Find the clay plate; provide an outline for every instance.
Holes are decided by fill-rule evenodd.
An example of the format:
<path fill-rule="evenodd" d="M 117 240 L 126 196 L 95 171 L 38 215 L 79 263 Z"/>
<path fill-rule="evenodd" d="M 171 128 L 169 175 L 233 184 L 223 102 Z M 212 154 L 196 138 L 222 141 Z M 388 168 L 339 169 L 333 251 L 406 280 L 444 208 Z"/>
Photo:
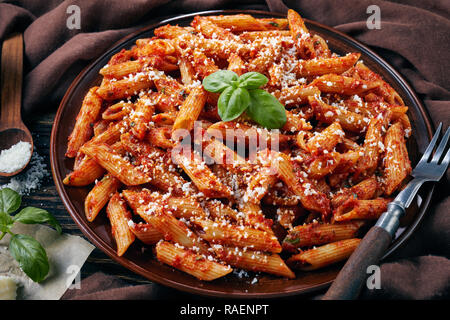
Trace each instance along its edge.
<path fill-rule="evenodd" d="M 245 13 L 261 18 L 284 17 L 284 15 L 260 11 L 228 11 L 212 11 L 189 14 L 167 19 L 142 29 L 124 38 L 81 72 L 71 85 L 61 102 L 52 129 L 50 152 L 52 171 L 57 190 L 71 216 L 88 239 L 95 245 L 120 264 L 152 281 L 187 292 L 209 296 L 232 298 L 258 298 L 279 297 L 315 291 L 329 286 L 337 274 L 342 264 L 311 272 L 297 272 L 297 278 L 293 280 L 282 279 L 268 275 L 260 275 L 257 284 L 250 284 L 253 277 L 241 279 L 233 275 L 210 282 L 202 282 L 191 276 L 159 262 L 153 257 L 151 249 L 141 252 L 141 245 L 137 240 L 123 257 L 116 256 L 115 242 L 111 235 L 109 223 L 105 214 L 100 214 L 92 224 L 87 221 L 84 214 L 84 200 L 91 187 L 79 188 L 64 186 L 62 180 L 73 168 L 73 159 L 67 159 L 64 155 L 67 144 L 67 138 L 72 130 L 84 96 L 89 88 L 100 83 L 101 79 L 98 72 L 108 61 L 112 55 L 123 48 L 128 49 L 135 43 L 136 39 L 153 36 L 153 29 L 166 24 L 185 26 L 189 24 L 195 15 L 209 15 Z M 318 34 L 327 40 L 331 50 L 340 54 L 351 52 L 361 52 L 361 58 L 368 67 L 382 76 L 401 96 L 409 109 L 408 114 L 412 124 L 412 136 L 408 141 L 408 148 L 413 165 L 415 165 L 428 144 L 433 131 L 431 122 L 422 104 L 406 81 L 388 64 L 380 57 L 364 45 L 336 30 L 312 21 L 306 20 L 306 25 L 312 33 Z M 414 231 L 422 218 L 429 204 L 433 191 L 432 186 L 421 190 L 419 201 L 408 214 L 384 258 L 388 257 L 403 243 L 407 240 Z"/>

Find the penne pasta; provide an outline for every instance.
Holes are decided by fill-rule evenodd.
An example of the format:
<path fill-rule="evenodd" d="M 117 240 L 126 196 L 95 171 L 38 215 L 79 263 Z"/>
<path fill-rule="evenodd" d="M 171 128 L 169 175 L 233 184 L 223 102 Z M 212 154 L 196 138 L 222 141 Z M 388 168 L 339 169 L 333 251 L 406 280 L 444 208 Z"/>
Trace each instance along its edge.
<path fill-rule="evenodd" d="M 201 87 L 195 87 L 191 92 L 181 106 L 179 112 L 173 125 L 173 131 L 181 129 L 185 130 L 189 132 L 194 128 L 194 121 L 197 120 L 200 113 L 203 108 L 206 101 L 206 91 Z"/>
<path fill-rule="evenodd" d="M 315 246 L 352 238 L 355 238 L 360 228 L 364 225 L 364 221 L 349 221 L 351 222 L 336 223 L 332 224 L 326 223 L 313 223 L 297 226 L 290 230 L 288 234 L 283 241 L 283 249 L 293 252 L 295 252 L 297 248 Z"/>
<path fill-rule="evenodd" d="M 397 122 L 391 126 L 387 131 L 384 139 L 385 155 L 384 153 L 383 163 L 384 171 L 383 175 L 384 191 L 386 195 L 391 195 L 395 190 L 399 188 L 406 177 L 410 174 L 412 170 L 404 138 L 404 131 L 401 123 Z"/>
<path fill-rule="evenodd" d="M 70 158 L 75 157 L 78 151 L 82 145 L 90 139 L 93 134 L 93 130 L 92 128 L 95 122 L 99 116 L 102 104 L 102 100 L 97 94 L 99 87 L 92 87 L 89 91 L 85 97 L 82 104 L 81 108 L 77 116 L 75 125 L 73 130 L 68 139 L 68 143 L 67 150 L 65 155 Z"/>
<path fill-rule="evenodd" d="M 88 194 L 85 200 L 85 214 L 88 221 L 91 222 L 96 218 L 98 214 L 101 210 L 108 202 L 111 198 L 118 190 L 121 184 L 119 180 L 110 175 L 105 175 L 92 189 Z"/>
<path fill-rule="evenodd" d="M 371 200 L 358 200 L 353 197 L 350 198 L 339 207 L 333 211 L 333 219 L 336 221 L 345 221 L 359 219 L 378 219 L 381 215 L 381 214 L 387 210 L 387 206 L 391 199 L 382 198 L 378 198 Z"/>
<path fill-rule="evenodd" d="M 252 249 L 277 253 L 281 252 L 281 247 L 277 239 L 274 235 L 264 231 L 255 229 L 249 227 L 233 225 L 225 222 L 220 223 L 209 220 L 202 220 L 199 219 L 192 221 L 197 225 L 201 227 L 203 231 L 199 233 L 201 238 L 211 243 L 229 245 L 241 247 L 247 247 Z"/>
<path fill-rule="evenodd" d="M 111 224 L 111 230 L 116 242 L 117 248 L 117 255 L 122 256 L 127 250 L 129 246 L 133 243 L 135 239 L 135 235 L 129 230 L 128 222 L 131 218 L 131 213 L 127 209 L 123 201 L 120 197 L 119 193 L 115 193 L 109 201 L 106 211 Z"/>
<path fill-rule="evenodd" d="M 163 237 L 163 236 L 159 231 L 149 224 L 145 223 L 135 223 L 131 221 L 133 220 L 128 220 L 129 229 L 135 236 L 137 238 L 145 244 L 148 245 L 152 245 L 157 243 L 164 238 Z"/>
<path fill-rule="evenodd" d="M 158 260 L 182 271 L 192 275 L 200 280 L 209 281 L 225 276 L 234 270 L 228 266 L 209 260 L 203 256 L 170 243 L 166 241 L 160 241 L 156 246 L 156 255 Z"/>
<path fill-rule="evenodd" d="M 246 250 L 236 247 L 227 247 L 218 245 L 220 246 L 213 246 L 219 258 L 228 264 L 235 267 L 258 272 L 264 272 L 291 279 L 295 279 L 295 275 L 289 268 L 278 254 L 258 251 L 247 249 Z"/>
<path fill-rule="evenodd" d="M 301 252 L 301 253 L 294 255 L 287 260 L 288 265 L 290 265 L 294 268 L 304 271 L 310 271 L 325 267 L 336 263 L 346 259 L 350 256 L 359 244 L 361 239 L 348 239 L 335 242 Z"/>

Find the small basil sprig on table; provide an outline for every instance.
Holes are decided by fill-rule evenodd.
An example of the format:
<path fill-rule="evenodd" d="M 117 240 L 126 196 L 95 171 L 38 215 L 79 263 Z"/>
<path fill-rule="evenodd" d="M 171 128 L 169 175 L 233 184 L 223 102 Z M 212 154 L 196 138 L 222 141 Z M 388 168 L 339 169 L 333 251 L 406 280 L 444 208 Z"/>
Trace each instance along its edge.
<path fill-rule="evenodd" d="M 203 81 L 203 86 L 205 90 L 215 93 L 221 93 L 218 100 L 218 111 L 219 115 L 223 121 L 230 121 L 236 119 L 245 111 L 252 120 L 266 128 L 273 129 L 281 128 L 286 122 L 286 111 L 283 105 L 272 95 L 266 91 L 259 88 L 268 82 L 268 78 L 262 74 L 257 72 L 249 72 L 239 76 L 234 72 L 227 70 L 220 70 L 208 76 Z"/>
<path fill-rule="evenodd" d="M 47 255 L 45 250 L 39 242 L 29 236 L 20 234 L 15 234 L 10 230 L 15 222 L 20 222 L 26 224 L 38 224 L 47 223 L 56 229 L 61 234 L 61 227 L 57 220 L 47 211 L 39 208 L 29 207 L 24 208 L 16 214 L 12 216 L 10 214 L 18 210 L 21 204 L 21 196 L 13 190 L 8 188 L 4 188 L 0 190 L 0 241 L 8 232 L 11 236 L 9 246 L 9 250 L 12 256 L 19 264 L 22 270 L 35 282 L 41 282 L 45 278 L 49 271 L 49 264 Z"/>

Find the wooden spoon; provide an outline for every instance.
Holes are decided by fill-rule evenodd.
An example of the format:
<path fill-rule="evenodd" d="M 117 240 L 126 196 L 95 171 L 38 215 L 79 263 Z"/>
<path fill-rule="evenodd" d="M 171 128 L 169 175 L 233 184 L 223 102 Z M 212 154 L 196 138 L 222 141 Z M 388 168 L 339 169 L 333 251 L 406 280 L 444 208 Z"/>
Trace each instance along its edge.
<path fill-rule="evenodd" d="M 33 141 L 31 133 L 22 121 L 21 116 L 22 77 L 23 73 L 23 38 L 22 34 L 14 34 L 3 42 L 2 48 L 0 80 L 1 78 L 1 99 L 0 130 L 0 150 L 7 149 L 21 141 L 28 142 L 31 144 L 31 154 L 33 151 Z M 22 168 L 10 173 L 0 172 L 0 176 L 12 176 L 17 174 L 23 170 L 29 163 L 30 158 L 27 164 Z"/>

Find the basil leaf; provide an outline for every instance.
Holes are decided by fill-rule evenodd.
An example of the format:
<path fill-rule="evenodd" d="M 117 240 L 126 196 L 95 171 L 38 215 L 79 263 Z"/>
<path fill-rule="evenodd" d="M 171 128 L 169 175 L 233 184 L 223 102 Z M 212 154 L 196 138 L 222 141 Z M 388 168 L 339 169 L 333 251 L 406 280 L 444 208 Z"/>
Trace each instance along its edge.
<path fill-rule="evenodd" d="M 238 77 L 236 73 L 232 71 L 226 70 L 220 70 L 204 78 L 202 83 L 205 90 L 216 93 L 218 92 L 222 92 L 228 87 L 232 86 L 233 81 L 237 81 Z"/>
<path fill-rule="evenodd" d="M 21 196 L 15 191 L 9 188 L 4 188 L 0 190 L 0 211 L 8 214 L 13 212 L 17 210 L 20 206 L 21 204 Z"/>
<path fill-rule="evenodd" d="M 249 89 L 256 89 L 264 85 L 268 82 L 268 78 L 262 74 L 257 72 L 247 72 L 239 77 L 238 81 L 239 81 L 238 87 Z"/>
<path fill-rule="evenodd" d="M 286 111 L 283 105 L 272 95 L 264 90 L 260 89 L 249 90 L 250 100 L 250 104 L 246 112 L 254 121 L 266 128 L 272 129 L 281 128 L 285 124 L 287 120 L 286 115 Z"/>
<path fill-rule="evenodd" d="M 7 232 L 11 227 L 13 223 L 11 216 L 4 212 L 1 212 L 0 210 L 0 231 L 3 232 Z"/>
<path fill-rule="evenodd" d="M 35 282 L 41 282 L 49 272 L 49 264 L 47 255 L 45 250 L 38 241 L 28 236 L 19 234 L 16 234 L 10 238 L 9 250 L 14 259 L 19 263 L 21 269 Z"/>
<path fill-rule="evenodd" d="M 19 222 L 26 224 L 34 224 L 47 223 L 56 229 L 60 234 L 62 231 L 61 227 L 58 222 L 50 213 L 43 209 L 31 207 L 27 207 L 23 209 L 18 213 L 14 217 L 14 221 Z"/>
<path fill-rule="evenodd" d="M 230 121 L 236 118 L 242 114 L 248 107 L 250 102 L 250 98 L 249 94 L 247 90 L 243 88 L 238 88 L 228 87 L 220 96 L 218 102 L 218 111 L 219 115 L 223 121 Z"/>

